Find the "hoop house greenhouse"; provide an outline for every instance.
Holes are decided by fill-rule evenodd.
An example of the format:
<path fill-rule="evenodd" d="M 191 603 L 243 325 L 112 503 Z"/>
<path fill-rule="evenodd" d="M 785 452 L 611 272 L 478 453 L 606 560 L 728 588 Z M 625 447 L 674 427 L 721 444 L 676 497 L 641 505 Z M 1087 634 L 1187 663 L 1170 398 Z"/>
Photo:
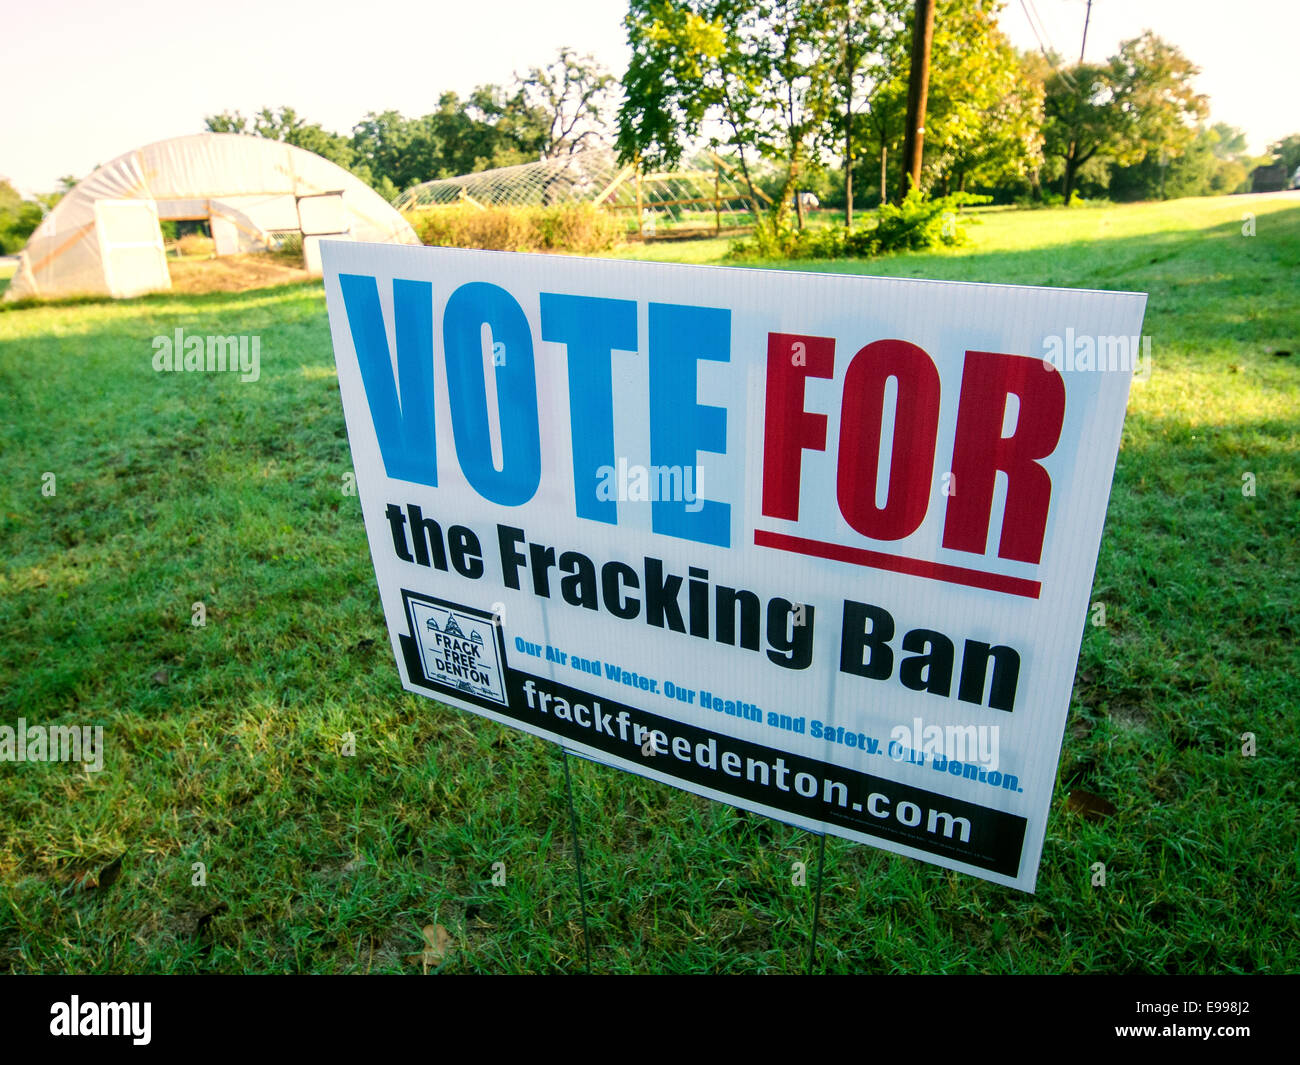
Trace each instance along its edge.
<path fill-rule="evenodd" d="M 203 220 L 209 224 L 216 256 L 274 248 L 288 235 L 300 237 L 306 268 L 319 275 L 321 239 L 419 244 L 409 224 L 375 192 L 349 172 L 311 152 L 284 143 L 250 135 L 205 133 L 158 142 L 125 154 L 100 167 L 64 197 L 30 237 L 5 300 L 93 293 L 124 297 L 171 287 L 159 221 Z"/>
<path fill-rule="evenodd" d="M 587 202 L 618 214 L 626 220 L 626 229 L 643 237 L 684 236 L 736 228 L 753 222 L 754 210 L 748 191 L 724 160 L 710 152 L 702 158 L 709 168 L 643 174 L 632 164 L 620 166 L 612 151 L 594 149 L 554 158 L 455 177 L 428 181 L 405 191 L 394 201 L 397 209 L 408 215 L 424 210 L 466 204 L 480 208 L 501 207 L 543 207 Z"/>

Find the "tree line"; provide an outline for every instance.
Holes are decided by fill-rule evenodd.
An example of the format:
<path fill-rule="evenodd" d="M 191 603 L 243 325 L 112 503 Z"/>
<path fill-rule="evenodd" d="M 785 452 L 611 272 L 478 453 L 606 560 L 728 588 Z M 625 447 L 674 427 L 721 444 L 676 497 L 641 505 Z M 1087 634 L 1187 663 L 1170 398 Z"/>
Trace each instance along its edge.
<path fill-rule="evenodd" d="M 250 133 L 301 146 L 353 172 L 389 200 L 419 182 L 563 155 L 600 144 L 644 168 L 671 167 L 710 147 L 728 161 L 758 203 L 760 190 L 779 216 L 803 209 L 802 189 L 848 212 L 898 198 L 904 145 L 914 0 L 630 0 L 624 23 L 632 58 L 620 83 L 592 57 L 564 47 L 549 64 L 530 68 L 507 85 L 482 85 L 466 96 L 445 91 L 431 112 L 411 118 L 392 110 L 366 113 L 346 135 L 330 131 L 289 107 L 267 108 L 249 116 L 230 110 L 203 119 L 208 131 Z M 920 186 L 930 194 L 977 191 L 1001 201 L 1068 202 L 1075 196 L 1136 200 L 1249 191 L 1252 168 L 1275 162 L 1290 176 L 1300 165 L 1300 133 L 1274 143 L 1264 157 L 1251 157 L 1241 130 L 1207 122 L 1208 101 L 1192 87 L 1199 68 L 1175 46 L 1150 31 L 1124 43 L 1103 62 L 1067 62 L 1051 50 L 1019 51 L 997 24 L 1003 0 L 937 0 Z M 0 179 L 0 253 L 15 251 L 74 180 L 65 176 L 59 191 L 27 201 Z"/>
<path fill-rule="evenodd" d="M 759 190 L 782 212 L 803 206 L 793 190 L 810 190 L 830 205 L 872 207 L 899 195 L 915 0 L 630 0 L 624 23 L 632 59 L 620 82 L 590 57 L 565 49 L 547 66 L 533 67 L 508 86 L 482 85 L 466 97 L 444 92 L 435 111 L 413 118 L 391 111 L 367 113 L 346 136 L 304 121 L 291 108 L 265 109 L 250 118 L 229 111 L 204 120 L 209 130 L 257 133 L 307 148 L 351 170 L 388 198 L 422 181 L 555 156 L 596 144 L 609 145 L 623 161 L 653 168 L 681 165 L 707 146 L 731 162 L 757 203 Z M 1208 101 L 1192 86 L 1199 69 L 1177 47 L 1148 30 L 1100 62 L 1066 62 L 1056 52 L 1016 50 L 997 23 L 1004 0 L 937 0 L 920 185 L 931 194 L 978 190 L 1000 201 L 1067 202 L 1077 195 L 1132 200 L 1248 191 L 1250 170 L 1264 162 L 1290 160 L 1292 138 L 1272 145 L 1268 157 L 1251 157 L 1243 132 L 1223 123 L 1207 125 Z"/>
<path fill-rule="evenodd" d="M 337 134 L 305 120 L 291 107 L 265 108 L 251 117 L 228 111 L 204 119 L 207 131 L 249 133 L 282 141 L 312 151 L 354 173 L 391 201 L 401 191 L 425 181 L 568 154 L 602 141 L 606 136 L 615 79 L 592 58 L 564 47 L 550 64 L 529 69 L 508 86 L 482 85 L 464 98 L 454 92 L 442 92 L 435 110 L 417 117 L 406 117 L 396 111 L 369 112 L 354 126 L 350 135 Z"/>
<path fill-rule="evenodd" d="M 855 195 L 874 205 L 899 193 L 913 27 L 913 0 L 631 0 L 625 22 L 633 57 L 624 80 L 617 139 L 622 156 L 667 166 L 679 160 L 686 146 L 703 137 L 731 153 L 749 178 L 756 164 L 779 174 L 778 203 L 801 203 L 789 193 L 805 187 L 852 210 Z M 1053 51 L 1020 52 L 997 25 L 1002 0 L 936 0 L 921 185 L 929 193 L 979 190 L 1003 199 L 1070 200 L 1075 193 L 1133 199 L 1242 190 L 1252 164 L 1241 132 L 1221 124 L 1207 127 L 1208 101 L 1192 87 L 1198 69 L 1179 49 L 1150 31 L 1122 43 L 1116 54 L 1099 63 L 1066 63 Z"/>

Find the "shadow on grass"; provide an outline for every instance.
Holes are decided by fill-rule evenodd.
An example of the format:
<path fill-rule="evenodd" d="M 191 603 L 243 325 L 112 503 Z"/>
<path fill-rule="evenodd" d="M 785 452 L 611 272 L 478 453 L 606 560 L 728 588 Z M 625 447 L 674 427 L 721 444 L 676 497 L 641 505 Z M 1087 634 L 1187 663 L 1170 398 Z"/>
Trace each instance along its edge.
<path fill-rule="evenodd" d="M 1300 265 L 1300 206 L 1269 213 L 1259 219 L 1255 236 L 1245 236 L 1239 220 L 1199 230 L 1164 230 L 1141 235 L 1080 240 L 1033 249 L 981 251 L 967 249 L 899 254 L 877 259 L 736 263 L 767 268 L 972 282 L 1148 292 L 1147 333 L 1181 345 L 1195 337 L 1218 345 L 1243 344 L 1295 349 L 1300 341 L 1300 286 L 1295 282 Z"/>
<path fill-rule="evenodd" d="M 223 291 L 197 294 L 168 291 L 161 291 L 130 298 L 117 298 L 102 294 L 75 295 L 50 299 L 31 297 L 0 303 L 0 313 L 47 308 L 52 309 L 100 306 L 138 307 L 146 309 L 179 301 L 202 301 L 205 305 L 218 306 L 241 300 L 253 295 L 292 293 L 296 290 L 323 292 L 321 280 L 317 279 L 308 281 L 294 281 L 237 291 Z M 0 297 L 8 286 L 8 279 L 0 279 Z"/>

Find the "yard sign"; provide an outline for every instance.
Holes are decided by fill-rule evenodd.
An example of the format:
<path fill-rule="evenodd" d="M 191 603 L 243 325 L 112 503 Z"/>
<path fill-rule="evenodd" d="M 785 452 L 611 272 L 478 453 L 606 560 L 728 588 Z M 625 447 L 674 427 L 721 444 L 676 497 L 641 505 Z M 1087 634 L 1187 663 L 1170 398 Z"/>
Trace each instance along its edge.
<path fill-rule="evenodd" d="M 1033 889 L 1146 298 L 1142 295 L 329 242 L 323 246 L 329 316 L 356 480 L 390 638 L 405 688 L 558 742 L 575 753 L 818 832 L 826 832 L 1026 890 Z"/>

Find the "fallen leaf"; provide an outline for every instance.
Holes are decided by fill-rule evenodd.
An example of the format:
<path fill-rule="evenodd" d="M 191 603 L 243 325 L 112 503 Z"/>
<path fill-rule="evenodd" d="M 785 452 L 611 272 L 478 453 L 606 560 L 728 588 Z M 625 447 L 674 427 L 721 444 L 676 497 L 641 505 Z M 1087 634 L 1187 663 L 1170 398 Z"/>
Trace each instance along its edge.
<path fill-rule="evenodd" d="M 421 962 L 424 974 L 427 974 L 431 966 L 436 967 L 442 964 L 452 947 L 452 936 L 442 924 L 425 925 L 421 932 L 427 944 L 419 954 L 409 955 L 410 960 L 417 960 Z"/>
<path fill-rule="evenodd" d="M 71 892 L 81 892 L 107 888 L 120 878 L 124 854 L 119 856 L 103 868 L 88 870 L 74 877 L 67 890 Z"/>
<path fill-rule="evenodd" d="M 1075 789 L 1070 792 L 1067 802 L 1068 809 L 1083 816 L 1086 820 L 1100 821 L 1117 813 L 1117 807 L 1106 799 L 1102 797 L 1082 789 Z"/>
<path fill-rule="evenodd" d="M 98 875 L 96 871 L 89 870 L 74 877 L 67 890 L 73 892 L 94 890 L 98 885 Z"/>

